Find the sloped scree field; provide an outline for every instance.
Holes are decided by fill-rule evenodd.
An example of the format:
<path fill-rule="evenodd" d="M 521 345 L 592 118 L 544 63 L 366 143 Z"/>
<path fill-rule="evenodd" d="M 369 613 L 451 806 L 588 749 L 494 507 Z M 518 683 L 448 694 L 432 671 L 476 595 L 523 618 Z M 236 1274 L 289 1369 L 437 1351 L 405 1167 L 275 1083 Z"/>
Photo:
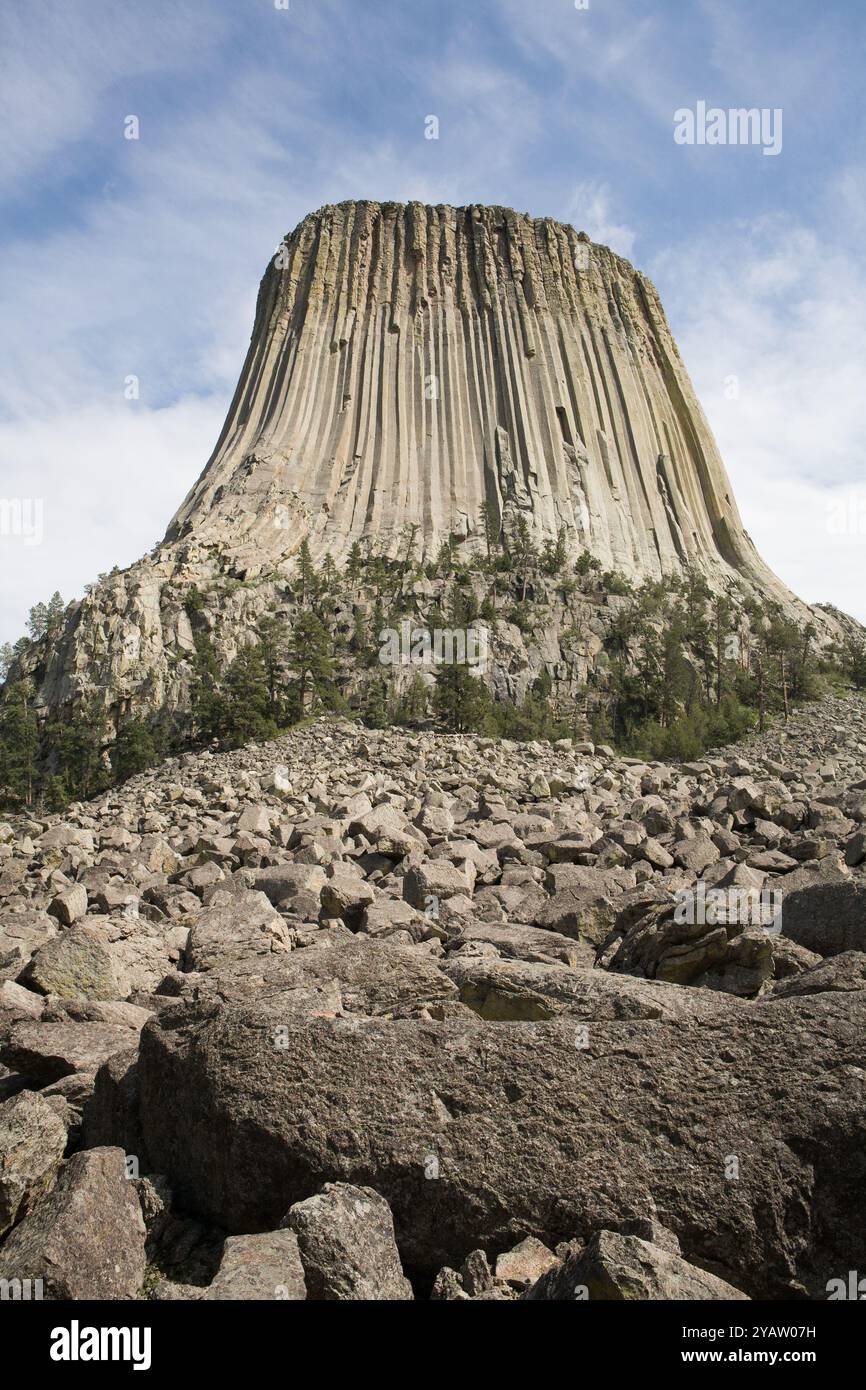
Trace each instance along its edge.
<path fill-rule="evenodd" d="M 587 744 L 508 744 L 467 736 L 372 731 L 325 719 L 266 746 L 184 756 L 60 817 L 0 824 L 0 1279 L 43 1280 L 44 1297 L 132 1299 L 819 1299 L 863 1257 L 866 1215 L 866 705 L 839 697 L 803 711 L 749 743 L 680 767 L 642 763 Z"/>

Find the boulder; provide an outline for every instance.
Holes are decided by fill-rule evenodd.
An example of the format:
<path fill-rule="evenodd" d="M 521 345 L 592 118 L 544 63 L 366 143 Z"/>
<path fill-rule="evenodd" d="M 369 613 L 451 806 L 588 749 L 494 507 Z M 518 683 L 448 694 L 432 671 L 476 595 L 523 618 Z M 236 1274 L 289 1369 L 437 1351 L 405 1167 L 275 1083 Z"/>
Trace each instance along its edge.
<path fill-rule="evenodd" d="M 48 909 L 50 915 L 54 917 L 64 926 L 70 926 L 87 913 L 88 905 L 88 897 L 86 889 L 82 884 L 75 884 L 53 898 Z"/>
<path fill-rule="evenodd" d="M 859 951 L 841 952 L 826 960 L 818 958 L 815 964 L 797 974 L 775 981 L 772 988 L 772 998 L 786 998 L 830 991 L 858 991 L 866 989 L 866 953 Z"/>
<path fill-rule="evenodd" d="M 553 931 L 531 926 L 475 922 L 470 920 L 460 928 L 459 933 L 448 943 L 453 952 L 480 943 L 489 943 L 503 958 L 544 963 L 558 963 L 574 967 L 593 968 L 596 953 L 590 944 Z"/>
<path fill-rule="evenodd" d="M 31 991 L 11 980 L 4 980 L 0 986 L 0 1014 L 4 1013 L 11 1018 L 26 1018 L 37 1019 L 41 1017 L 45 1007 L 45 998 Z"/>
<path fill-rule="evenodd" d="M 615 922 L 617 911 L 610 897 L 592 887 L 566 888 L 557 892 L 534 914 L 533 921 L 536 926 L 597 947 L 604 942 Z"/>
<path fill-rule="evenodd" d="M 275 954 L 287 954 L 292 944 L 285 923 L 263 892 L 252 891 L 231 897 L 217 894 L 195 920 L 190 931 L 186 955 L 187 969 L 205 973 L 213 972 L 223 975 L 258 975 Z"/>
<path fill-rule="evenodd" d="M 854 1268 L 866 1238 L 866 1208 L 850 1199 L 866 1179 L 866 994 L 834 992 L 751 1004 L 703 991 L 674 991 L 700 1004 L 704 1016 L 599 1019 L 578 1038 L 573 1017 L 529 1023 L 322 1018 L 288 1025 L 286 1049 L 276 1052 L 271 1041 L 276 1018 L 266 1008 L 204 1004 L 165 1011 L 143 1029 L 140 1065 L 141 1124 L 153 1167 L 167 1176 L 182 1206 L 234 1232 L 273 1228 L 287 1208 L 333 1181 L 374 1187 L 391 1206 L 402 1262 L 432 1279 L 443 1265 L 458 1267 L 468 1249 L 483 1248 L 495 1255 L 513 1247 L 515 1233 L 535 1236 L 549 1246 L 611 1227 L 624 1211 L 657 1216 L 678 1235 L 688 1258 L 709 1265 L 751 1295 L 784 1296 L 802 1286 L 815 1292 L 840 1268 Z M 256 1173 L 255 1184 L 237 1180 L 242 1173 Z"/>
<path fill-rule="evenodd" d="M 815 883 L 792 892 L 784 890 L 783 879 L 782 932 L 789 939 L 825 957 L 846 951 L 866 951 L 866 879 Z"/>
<path fill-rule="evenodd" d="M 104 937 L 91 927 L 81 924 L 70 928 L 41 947 L 22 976 L 22 981 L 44 994 L 56 995 L 62 998 L 81 998 L 115 1000 L 119 998 L 119 984 Z"/>
<path fill-rule="evenodd" d="M 136 1190 L 126 1176 L 125 1157 L 120 1148 L 102 1148 L 74 1154 L 64 1166 L 51 1193 L 13 1230 L 0 1248 L 0 1279 L 42 1280 L 44 1298 L 60 1300 L 101 1299 L 121 1300 L 137 1298 L 145 1273 L 145 1226 Z"/>
<path fill-rule="evenodd" d="M 358 936 L 332 945 L 306 947 L 285 958 L 270 981 L 282 996 L 294 990 L 322 990 L 333 985 L 339 993 L 342 1010 L 349 1014 L 372 1016 L 414 1012 L 433 1002 L 457 997 L 456 988 L 435 962 L 423 953 L 382 940 Z"/>
<path fill-rule="evenodd" d="M 346 867 L 341 866 L 333 869 L 321 890 L 321 903 L 323 916 L 331 918 L 339 918 L 356 930 L 361 925 L 365 909 L 375 901 L 375 890 L 359 873 Z"/>
<path fill-rule="evenodd" d="M 103 1062 L 116 1052 L 129 1047 L 133 1035 L 128 1027 L 115 1024 L 29 1021 L 25 1020 L 13 1024 L 6 1039 L 0 1045 L 0 1061 L 40 1088 L 71 1074 L 94 1075 Z"/>
<path fill-rule="evenodd" d="M 480 958 L 459 953 L 447 957 L 441 968 L 458 986 L 460 1000 L 481 1017 L 494 1022 L 540 1020 L 563 1016 L 581 1021 L 588 1038 L 590 1025 L 601 1020 L 637 1018 L 664 1020 L 719 1017 L 720 1005 L 702 992 L 684 990 L 674 985 L 596 970 L 568 970 L 561 964 Z"/>
<path fill-rule="evenodd" d="M 0 980 L 16 980 L 35 952 L 47 941 L 57 935 L 57 921 L 46 913 L 30 910 L 0 914 Z"/>
<path fill-rule="evenodd" d="M 429 860 L 408 870 L 403 879 L 403 897 L 416 909 L 423 910 L 432 899 L 446 899 L 459 894 L 471 894 L 475 878 L 475 870 L 470 860 L 464 861 L 463 866 L 457 867 L 443 858 Z"/>
<path fill-rule="evenodd" d="M 50 1191 L 63 1158 L 67 1140 L 67 1130 L 50 1104 L 36 1093 L 24 1091 L 0 1106 L 0 1238 L 12 1226 L 26 1215 Z"/>
<path fill-rule="evenodd" d="M 313 919 L 318 915 L 320 891 L 325 881 L 325 874 L 320 865 L 313 864 L 286 863 L 256 870 L 239 870 L 239 877 L 244 884 L 254 891 L 263 893 L 273 905 L 290 904 L 295 911 L 301 911 L 305 916 L 308 911 Z"/>
<path fill-rule="evenodd" d="M 200 1296 L 203 1301 L 279 1300 L 284 1301 L 304 1300 L 307 1296 L 303 1267 L 301 1262 L 297 1238 L 291 1230 L 277 1230 L 265 1233 L 231 1236 L 225 1241 L 218 1271 L 210 1285 Z"/>
<path fill-rule="evenodd" d="M 565 1260 L 543 1275 L 523 1296 L 530 1301 L 567 1300 L 659 1301 L 678 1300 L 741 1300 L 748 1297 L 737 1288 L 689 1262 L 676 1253 L 636 1237 L 610 1231 L 600 1231 L 584 1249 L 574 1250 Z"/>
<path fill-rule="evenodd" d="M 395 1240 L 392 1215 L 387 1202 L 372 1188 L 337 1183 L 325 1185 L 322 1192 L 292 1206 L 281 1224 L 296 1234 L 310 1299 L 330 1300 L 408 1300 L 413 1298 L 411 1286 L 403 1273 Z"/>
<path fill-rule="evenodd" d="M 510 1250 L 498 1256 L 495 1265 L 495 1275 L 497 1279 L 503 1280 L 518 1287 L 527 1287 L 533 1285 L 546 1273 L 560 1264 L 557 1256 L 540 1241 L 530 1236 L 525 1238 Z"/>
<path fill-rule="evenodd" d="M 270 833 L 271 825 L 271 812 L 266 806 L 250 804 L 245 807 L 237 820 L 237 832 L 267 837 Z"/>

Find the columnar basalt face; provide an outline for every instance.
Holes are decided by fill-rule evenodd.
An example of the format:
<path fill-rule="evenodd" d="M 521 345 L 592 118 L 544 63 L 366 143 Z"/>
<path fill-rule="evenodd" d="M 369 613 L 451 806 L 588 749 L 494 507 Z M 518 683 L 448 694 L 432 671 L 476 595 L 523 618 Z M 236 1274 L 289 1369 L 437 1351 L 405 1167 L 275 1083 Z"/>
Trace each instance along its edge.
<path fill-rule="evenodd" d="M 664 575 L 688 565 L 723 579 L 736 574 L 790 599 L 759 559 L 742 526 L 727 475 L 651 283 L 629 263 L 567 226 L 500 208 L 357 203 L 328 207 L 306 218 L 280 248 L 261 283 L 251 345 L 226 424 L 210 462 L 175 517 L 165 538 L 217 542 L 259 568 L 289 559 L 306 535 L 315 556 L 330 551 L 338 563 L 355 540 L 372 541 L 393 555 L 416 526 L 418 546 L 428 556 L 453 534 L 480 545 L 484 513 L 506 534 L 522 513 L 537 543 L 564 530 L 572 550 L 587 549 L 605 565 L 633 577 Z"/>

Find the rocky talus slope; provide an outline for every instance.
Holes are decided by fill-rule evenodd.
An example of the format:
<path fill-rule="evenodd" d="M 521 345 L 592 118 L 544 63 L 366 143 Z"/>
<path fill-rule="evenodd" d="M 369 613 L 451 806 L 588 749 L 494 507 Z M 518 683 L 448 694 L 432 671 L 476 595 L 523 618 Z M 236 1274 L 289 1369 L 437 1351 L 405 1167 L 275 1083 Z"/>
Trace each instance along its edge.
<path fill-rule="evenodd" d="M 42 1280 L 46 1298 L 193 1299 L 625 1299 L 826 1298 L 827 1285 L 863 1261 L 866 1215 L 866 704 L 854 697 L 829 699 L 744 745 L 681 767 L 641 763 L 586 744 L 511 745 L 465 736 L 370 731 L 325 719 L 265 746 L 185 756 L 61 817 L 0 825 L 0 1279 Z M 757 894 L 773 912 L 755 921 Z"/>

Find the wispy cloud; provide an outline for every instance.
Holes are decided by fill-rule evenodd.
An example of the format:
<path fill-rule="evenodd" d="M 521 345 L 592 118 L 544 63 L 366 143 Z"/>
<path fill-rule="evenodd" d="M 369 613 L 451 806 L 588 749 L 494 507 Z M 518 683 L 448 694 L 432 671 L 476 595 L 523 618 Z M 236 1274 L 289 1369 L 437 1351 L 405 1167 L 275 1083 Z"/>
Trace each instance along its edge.
<path fill-rule="evenodd" d="M 608 246 L 627 259 L 631 257 L 636 235 L 635 231 L 628 225 L 617 221 L 613 208 L 613 197 L 608 184 L 586 181 L 576 185 L 567 209 L 568 219 L 580 230 L 586 231 L 593 240 Z"/>
<path fill-rule="evenodd" d="M 777 216 L 728 224 L 656 257 L 653 269 L 659 280 L 670 285 L 667 304 L 688 367 L 719 443 L 751 536 L 770 566 L 808 601 L 830 601 L 865 620 L 866 529 L 833 527 L 841 509 L 853 517 L 849 499 L 858 488 L 866 500 L 866 447 L 860 421 L 866 390 L 866 360 L 862 351 L 862 326 L 866 318 L 866 269 L 854 254 L 791 217 Z"/>

